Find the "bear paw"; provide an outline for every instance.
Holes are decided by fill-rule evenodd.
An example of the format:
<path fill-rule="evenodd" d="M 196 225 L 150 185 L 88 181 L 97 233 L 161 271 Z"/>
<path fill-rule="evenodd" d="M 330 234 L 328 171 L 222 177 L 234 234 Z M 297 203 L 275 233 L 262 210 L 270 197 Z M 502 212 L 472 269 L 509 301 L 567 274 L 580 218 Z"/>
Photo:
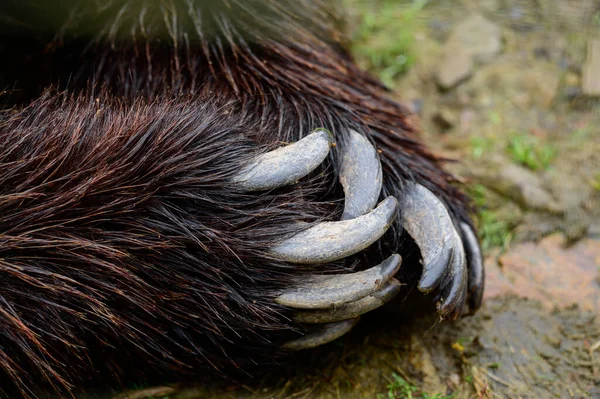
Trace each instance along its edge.
<path fill-rule="evenodd" d="M 286 349 L 295 350 L 315 347 L 334 340 L 349 331 L 358 322 L 358 316 L 377 308 L 392 299 L 400 291 L 400 283 L 393 278 L 400 267 L 401 259 L 399 255 L 392 255 L 382 263 L 367 270 L 348 274 L 306 276 L 283 292 L 275 293 L 274 302 L 294 310 L 293 321 L 304 324 L 319 324 L 317 331 L 282 345 Z M 277 259 L 296 264 L 320 264 L 339 260 L 360 252 L 381 238 L 391 225 L 397 213 L 397 200 L 392 197 L 387 198 L 376 207 L 371 206 L 371 201 L 379 196 L 379 191 L 375 195 L 369 191 L 369 198 L 362 196 L 361 182 L 350 182 L 350 186 L 359 185 L 349 202 L 353 212 L 357 217 L 340 221 L 319 223 L 285 239 L 271 248 L 270 253 Z M 331 137 L 326 130 L 318 130 L 295 143 L 277 149 L 259 156 L 232 178 L 232 183 L 242 190 L 251 192 L 272 189 L 291 184 L 310 173 L 326 159 L 331 145 Z M 366 158 L 369 167 L 374 165 L 380 169 L 378 161 L 374 164 L 370 158 L 358 156 L 358 162 Z M 367 143 L 367 151 L 373 148 Z"/>

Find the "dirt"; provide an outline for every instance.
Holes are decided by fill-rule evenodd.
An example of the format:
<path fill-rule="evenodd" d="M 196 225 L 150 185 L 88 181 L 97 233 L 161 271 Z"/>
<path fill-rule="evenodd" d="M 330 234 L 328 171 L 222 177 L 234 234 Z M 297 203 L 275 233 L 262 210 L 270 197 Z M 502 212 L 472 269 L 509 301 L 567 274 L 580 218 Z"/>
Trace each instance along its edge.
<path fill-rule="evenodd" d="M 399 376 L 410 386 L 418 389 L 413 398 L 464 398 L 600 398 L 600 330 L 597 318 L 600 289 L 598 285 L 598 268 L 600 256 L 600 240 L 592 238 L 586 239 L 569 248 L 565 248 L 562 236 L 553 235 L 537 243 L 522 243 L 494 260 L 488 259 L 488 289 L 483 307 L 475 316 L 451 323 L 438 321 L 432 314 L 421 316 L 396 313 L 388 310 L 365 320 L 349 335 L 333 344 L 297 358 L 297 364 L 284 375 L 266 379 L 242 386 L 151 387 L 151 391 L 135 391 L 130 394 L 139 396 L 118 396 L 118 399 L 144 398 L 160 389 L 171 389 L 169 399 L 222 398 L 407 398 L 394 388 L 394 375 Z"/>
<path fill-rule="evenodd" d="M 487 283 L 484 306 L 477 315 L 455 322 L 441 322 L 432 315 L 418 317 L 384 312 L 359 325 L 349 336 L 300 358 L 296 370 L 285 376 L 258 381 L 244 386 L 154 387 L 149 391 L 120 394 L 119 399 L 158 397 L 174 399 L 215 398 L 545 398 L 600 398 L 600 297 L 600 100 L 582 91 L 582 76 L 589 41 L 600 38 L 600 5 L 593 0 L 475 0 L 422 2 L 347 0 L 355 30 L 361 30 L 364 15 L 370 15 L 381 24 L 376 32 L 361 32 L 364 47 L 357 47 L 358 61 L 393 87 L 394 96 L 419 112 L 426 141 L 441 154 L 461 161 L 448 166 L 473 189 L 474 200 L 480 206 L 479 229 L 486 253 Z M 473 58 L 467 66 L 458 64 L 458 79 L 440 89 L 438 80 L 440 63 L 448 55 L 446 46 L 456 27 L 474 16 L 491 28 L 484 31 L 501 34 L 501 49 L 481 59 Z M 398 48 L 411 53 L 396 57 L 403 66 L 375 65 L 369 61 L 369 44 L 380 53 L 397 38 L 404 40 Z M 465 54 L 468 49 L 458 49 L 456 54 Z M 454 38 L 451 46 L 460 46 Z"/>

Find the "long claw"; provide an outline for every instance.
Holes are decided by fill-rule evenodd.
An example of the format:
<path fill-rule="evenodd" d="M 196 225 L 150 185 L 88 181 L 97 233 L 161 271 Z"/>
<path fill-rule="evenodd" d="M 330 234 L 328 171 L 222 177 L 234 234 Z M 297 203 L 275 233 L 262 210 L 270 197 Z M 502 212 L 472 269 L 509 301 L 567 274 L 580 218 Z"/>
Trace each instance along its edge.
<path fill-rule="evenodd" d="M 352 219 L 365 214 L 373 209 L 377 203 L 382 187 L 382 168 L 379 158 L 375 149 L 364 136 L 351 130 L 348 141 L 343 148 L 343 153 L 341 161 L 340 178 L 340 182 L 343 188 L 345 195 L 345 205 L 341 220 L 345 220 Z"/>
<path fill-rule="evenodd" d="M 441 289 L 443 300 L 438 307 L 438 311 L 444 318 L 453 320 L 461 316 L 465 304 L 467 289 L 467 274 L 466 257 L 462 245 L 453 251 L 453 256 L 451 262 L 447 267 L 447 271 Z"/>
<path fill-rule="evenodd" d="M 467 256 L 468 274 L 468 299 L 469 313 L 472 314 L 480 308 L 483 296 L 485 275 L 482 256 L 477 238 L 470 226 L 462 221 L 460 225 L 462 233 L 465 250 Z"/>
<path fill-rule="evenodd" d="M 299 312 L 294 315 L 294 321 L 302 323 L 310 323 L 314 324 L 321 323 L 328 323 L 353 318 L 361 315 L 380 307 L 395 297 L 399 293 L 401 286 L 400 281 L 393 279 L 377 291 L 363 298 L 353 302 L 347 303 L 331 309 Z"/>
<path fill-rule="evenodd" d="M 359 319 L 360 318 L 353 318 L 355 319 L 345 320 L 338 322 L 322 325 L 322 328 L 317 332 L 303 336 L 303 337 L 286 343 L 282 347 L 289 350 L 299 350 L 313 348 L 330 342 L 342 336 L 351 330 L 355 326 Z"/>
<path fill-rule="evenodd" d="M 284 292 L 274 299 L 276 303 L 293 308 L 306 309 L 326 309 L 356 301 L 374 293 L 390 281 L 397 272 L 401 263 L 401 256 L 393 255 L 380 264 L 369 269 L 359 272 L 339 275 L 316 275 L 299 282 L 298 286 Z"/>
<path fill-rule="evenodd" d="M 444 204 L 429 190 L 418 184 L 411 184 L 400 199 L 400 204 L 403 214 L 403 226 L 419 247 L 423 260 L 423 272 L 419 285 L 419 289 L 424 292 L 428 292 L 440 286 L 442 300 L 438 305 L 438 312 L 446 318 L 454 319 L 461 315 L 465 303 L 468 280 L 465 250 L 462 241 Z"/>
<path fill-rule="evenodd" d="M 428 292 L 437 287 L 445 273 L 447 265 L 451 262 L 457 238 L 460 244 L 460 239 L 458 238 L 451 219 L 443 203 L 432 193 L 424 187 L 418 184 L 411 184 L 399 200 L 399 204 L 403 215 L 403 226 L 409 235 L 414 239 L 420 250 L 423 258 L 423 273 L 419 285 L 421 291 Z"/>
<path fill-rule="evenodd" d="M 323 162 L 328 155 L 331 144 L 331 138 L 328 132 L 324 130 L 317 130 L 297 142 L 258 156 L 253 162 L 245 167 L 233 178 L 232 182 L 245 191 L 254 191 L 267 190 L 290 184 L 307 175 Z"/>
<path fill-rule="evenodd" d="M 278 258 L 289 262 L 309 264 L 323 263 L 337 260 L 354 254 L 366 248 L 380 238 L 390 226 L 396 215 L 397 201 L 394 197 L 388 197 L 379 204 L 374 210 L 367 214 L 351 220 L 332 222 L 323 222 L 307 229 L 285 240 L 271 249 L 272 254 Z"/>

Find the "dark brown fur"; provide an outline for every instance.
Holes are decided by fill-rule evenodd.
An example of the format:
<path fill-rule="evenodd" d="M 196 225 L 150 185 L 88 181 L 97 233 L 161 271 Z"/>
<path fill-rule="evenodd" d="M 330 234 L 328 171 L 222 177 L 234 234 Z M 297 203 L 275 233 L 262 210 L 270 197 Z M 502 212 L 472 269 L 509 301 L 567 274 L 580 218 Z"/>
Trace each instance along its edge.
<path fill-rule="evenodd" d="M 137 358 L 145 366 L 139 371 L 195 375 L 209 369 L 222 373 L 251 370 L 251 364 L 267 364 L 276 358 L 277 344 L 296 330 L 283 309 L 273 305 L 269 294 L 289 284 L 294 278 L 315 270 L 335 271 L 356 266 L 349 262 L 298 268 L 269 258 L 267 246 L 294 231 L 296 221 L 314 222 L 339 215 L 342 195 L 336 179 L 336 151 L 332 151 L 329 163 L 297 186 L 259 195 L 242 194 L 229 186 L 227 180 L 256 154 L 285 142 L 296 141 L 317 127 L 328 127 L 341 142 L 350 128 L 366 133 L 380 151 L 384 170 L 383 197 L 400 193 L 404 181 L 413 180 L 425 185 L 444 200 L 456 220 L 469 221 L 466 201 L 437 159 L 421 144 L 404 108 L 390 99 L 382 85 L 356 67 L 347 51 L 337 5 L 327 0 L 293 2 L 234 0 L 221 3 L 179 0 L 148 2 L 126 0 L 106 5 L 74 2 L 55 15 L 63 16 L 28 28 L 20 8 L 9 2 L 4 13 L 12 16 L 4 41 L 15 31 L 31 51 L 13 51 L 14 64 L 3 70 L 2 81 L 12 82 L 5 102 L 17 104 L 0 113 L 0 369 L 25 393 L 41 380 L 64 392 L 107 374 L 123 378 L 126 364 Z M 383 255 L 398 251 L 404 240 L 399 218 L 380 245 Z"/>

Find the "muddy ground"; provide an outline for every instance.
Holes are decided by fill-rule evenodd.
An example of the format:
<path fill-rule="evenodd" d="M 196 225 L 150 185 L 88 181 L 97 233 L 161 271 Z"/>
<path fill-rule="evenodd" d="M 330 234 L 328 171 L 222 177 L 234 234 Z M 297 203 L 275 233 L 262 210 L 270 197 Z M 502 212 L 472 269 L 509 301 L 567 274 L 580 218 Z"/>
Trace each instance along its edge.
<path fill-rule="evenodd" d="M 207 387 L 156 387 L 140 391 L 102 395 L 121 399 L 158 398 L 397 398 L 600 398 L 600 321 L 594 316 L 600 313 L 600 71 L 600 3 L 595 0 L 485 0 L 439 1 L 345 0 L 352 21 L 349 27 L 355 41 L 354 51 L 359 62 L 389 84 L 394 96 L 411 107 L 420 117 L 426 141 L 441 154 L 460 161 L 448 166 L 467 183 L 479 207 L 478 224 L 486 255 L 487 287 L 483 309 L 474 317 L 455 322 L 439 322 L 434 315 L 422 317 L 381 313 L 341 340 L 300 360 L 295 375 L 262 381 L 244 386 Z"/>

